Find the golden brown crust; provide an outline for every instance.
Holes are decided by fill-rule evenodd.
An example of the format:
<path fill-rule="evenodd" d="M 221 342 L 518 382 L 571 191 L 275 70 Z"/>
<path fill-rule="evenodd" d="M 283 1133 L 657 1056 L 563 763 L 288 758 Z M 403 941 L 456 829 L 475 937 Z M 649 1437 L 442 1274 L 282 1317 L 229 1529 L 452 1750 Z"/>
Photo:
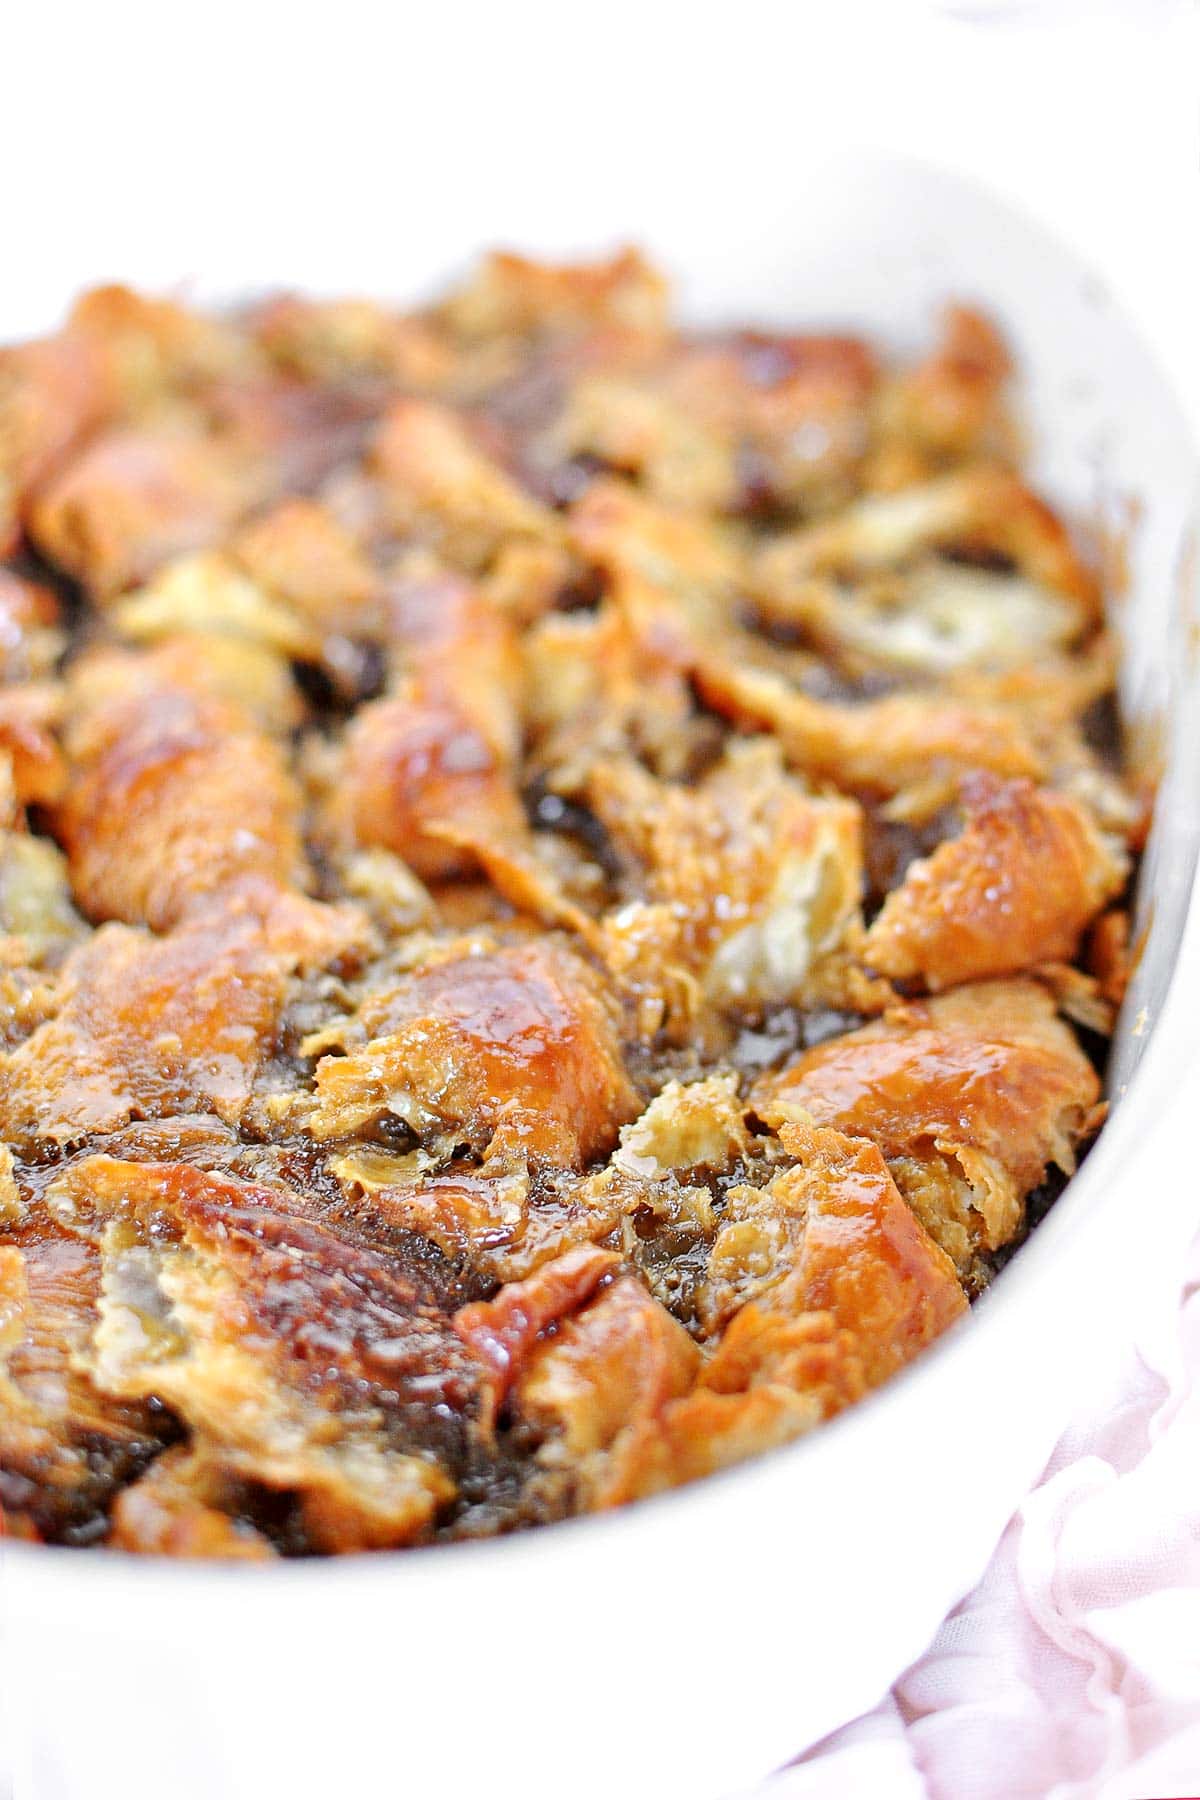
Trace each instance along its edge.
<path fill-rule="evenodd" d="M 871 438 L 871 419 L 880 373 L 876 352 L 861 339 L 836 335 L 740 331 L 708 337 L 684 346 L 669 363 L 662 379 L 663 391 L 682 416 L 707 431 L 709 459 L 723 449 L 730 458 L 737 484 L 735 494 L 724 503 L 731 510 L 810 508 L 837 504 L 853 492 Z M 682 492 L 695 504 L 722 504 L 693 480 Z"/>
<path fill-rule="evenodd" d="M 686 1392 L 700 1363 L 699 1351 L 682 1327 L 635 1279 L 620 1279 L 541 1348 L 518 1382 L 513 1404 L 521 1417 L 547 1439 L 541 1458 L 552 1468 L 567 1466 L 585 1504 L 604 1507 L 632 1497 L 628 1467 L 639 1462 L 653 1446 L 670 1403 Z"/>
<path fill-rule="evenodd" d="M 965 1311 L 964 1297 L 949 1261 L 906 1208 L 892 1182 L 877 1145 L 788 1120 L 779 1133 L 786 1150 L 800 1160 L 786 1179 L 803 1185 L 806 1217 L 802 1253 L 766 1300 L 771 1312 L 830 1313 L 839 1332 L 850 1334 L 855 1343 L 838 1381 L 870 1388 L 884 1381 Z M 705 1371 L 708 1386 L 737 1390 L 765 1365 L 756 1316 L 742 1314 L 743 1325 Z M 837 1408 L 842 1396 L 835 1390 L 825 1402 L 827 1409 Z"/>
<path fill-rule="evenodd" d="M 605 1277 L 611 1276 L 621 1258 L 614 1252 L 589 1245 L 565 1252 L 524 1280 L 506 1284 L 491 1301 L 471 1304 L 455 1314 L 455 1328 L 481 1363 L 491 1369 L 498 1399 L 504 1397 L 547 1328 L 575 1311 L 588 1300 Z"/>
<path fill-rule="evenodd" d="M 758 578 L 765 586 L 826 572 L 852 574 L 900 563 L 932 550 L 948 550 L 1003 557 L 1032 580 L 1078 604 L 1085 616 L 1094 616 L 1099 602 L 1096 578 L 1079 557 L 1064 527 L 1050 509 L 1008 469 L 983 463 L 894 494 L 863 499 L 832 519 L 778 538 L 762 555 Z"/>
<path fill-rule="evenodd" d="M 390 694 L 361 708 L 346 735 L 340 759 L 327 784 L 328 835 L 334 844 L 386 849 L 402 856 L 422 879 L 444 879 L 466 873 L 476 865 L 471 854 L 442 833 L 461 825 L 502 840 L 519 839 L 525 819 L 516 787 L 521 672 L 513 624 L 470 582 L 449 577 L 402 587 L 392 602 L 391 646 L 397 669 Z"/>
<path fill-rule="evenodd" d="M 349 908 L 328 908 L 251 881 L 162 939 L 116 924 L 100 930 L 68 957 L 55 993 L 53 1014 L 4 1061 L 0 1125 L 14 1143 L 43 1137 L 59 1144 L 114 1130 L 129 1120 L 209 1111 L 236 1123 L 249 1099 L 256 1072 L 271 1048 L 292 975 L 352 958 L 364 948 L 364 926 Z"/>
<path fill-rule="evenodd" d="M 402 1119 L 421 1137 L 463 1139 L 481 1154 L 493 1149 L 574 1168 L 606 1152 L 616 1140 L 618 1127 L 637 1112 L 636 1099 L 622 1062 L 615 1022 L 601 984 L 583 960 L 550 938 L 543 943 L 464 955 L 434 964 L 371 996 L 355 1022 L 367 1041 L 362 1049 L 321 1060 L 316 1073 L 317 1108 L 311 1126 L 318 1139 L 342 1138 L 387 1111 Z"/>
<path fill-rule="evenodd" d="M 282 292 L 271 296 L 251 307 L 242 319 L 250 340 L 284 373 L 318 383 L 382 378 L 397 381 L 406 391 L 435 391 L 455 378 L 456 359 L 446 333 L 430 319 L 416 315 L 401 316 L 372 300 L 351 298 L 320 300 Z"/>
<path fill-rule="evenodd" d="M 237 1479 L 297 1495 L 314 1543 L 329 1550 L 384 1547 L 423 1536 L 438 1509 L 452 1499 L 455 1483 L 433 1452 L 461 1461 L 479 1413 L 482 1373 L 418 1279 L 297 1207 L 281 1192 L 229 1181 L 181 1164 L 128 1164 L 96 1157 L 55 1183 L 50 1205 L 69 1229 L 100 1244 L 105 1294 L 89 1363 L 104 1389 L 131 1399 L 159 1395 L 186 1421 L 204 1458 Z"/>
<path fill-rule="evenodd" d="M 94 440 L 41 487 L 30 508 L 29 531 L 36 546 L 50 560 L 86 585 L 98 598 L 108 598 L 149 575 L 172 555 L 212 544 L 246 503 L 240 497 L 236 468 L 216 445 L 193 431 L 156 432 L 123 428 Z"/>
<path fill-rule="evenodd" d="M 178 920 L 195 897 L 208 895 L 245 876 L 260 875 L 286 885 L 302 873 L 302 850 L 298 826 L 299 798 L 280 748 L 259 732 L 237 705 L 213 695 L 203 661 L 185 674 L 157 655 L 138 657 L 109 652 L 78 665 L 68 694 L 69 744 L 75 777 L 55 820 L 81 906 L 94 918 L 144 921 L 161 930 Z"/>
<path fill-rule="evenodd" d="M 662 959 L 694 975 L 708 997 L 755 1008 L 804 995 L 821 963 L 854 932 L 862 877 L 858 808 L 839 799 L 813 798 L 783 772 L 774 746 L 766 741 L 737 747 L 695 790 L 654 781 L 632 761 L 600 763 L 592 770 L 586 791 L 589 803 L 631 865 L 644 919 L 661 921 Z M 634 923 L 627 907 L 622 916 L 623 933 Z"/>
<path fill-rule="evenodd" d="M 1090 1128 L 1100 1089 L 1097 1075 L 1043 987 L 1026 980 L 968 985 L 819 1046 L 776 1075 L 763 1078 L 750 1096 L 752 1106 L 774 1124 L 800 1114 L 876 1144 L 887 1157 L 908 1199 L 966 1275 L 981 1250 L 994 1251 L 1012 1239 L 1023 1224 L 1025 1196 L 1041 1182 L 1050 1163 L 1070 1172 L 1075 1146 Z"/>
<path fill-rule="evenodd" d="M 731 666 L 704 655 L 694 670 L 696 683 L 708 705 L 746 727 L 775 733 L 790 764 L 817 781 L 839 782 L 860 793 L 893 796 L 923 784 L 950 782 L 980 768 L 1004 777 L 1045 775 L 1045 761 L 1019 714 L 1001 708 L 967 704 L 936 695 L 898 694 L 850 705 L 812 699 L 769 672 Z"/>
<path fill-rule="evenodd" d="M 586 1310 L 545 1352 L 518 1386 L 516 1401 L 532 1422 L 553 1433 L 542 1455 L 553 1464 L 568 1460 L 595 1505 L 612 1505 L 695 1477 L 796 1436 L 887 1379 L 960 1316 L 966 1303 L 952 1264 L 908 1211 L 875 1146 L 791 1122 L 783 1127 L 784 1144 L 798 1162 L 777 1181 L 789 1190 L 785 1203 L 799 1221 L 796 1237 L 756 1299 L 736 1311 L 711 1360 L 700 1364 L 670 1315 L 626 1282 Z M 624 1391 L 634 1405 L 615 1412 L 613 1398 Z"/>
<path fill-rule="evenodd" d="M 967 821 L 961 834 L 910 866 L 902 884 L 888 896 L 865 941 L 864 958 L 874 969 L 896 980 L 917 980 L 934 991 L 977 979 L 1012 974 L 1037 964 L 1074 957 L 1087 923 L 1124 885 L 1129 866 L 1121 850 L 1102 838 L 1081 803 L 1025 782 L 1001 783 L 980 775 L 967 784 L 962 797 Z"/>

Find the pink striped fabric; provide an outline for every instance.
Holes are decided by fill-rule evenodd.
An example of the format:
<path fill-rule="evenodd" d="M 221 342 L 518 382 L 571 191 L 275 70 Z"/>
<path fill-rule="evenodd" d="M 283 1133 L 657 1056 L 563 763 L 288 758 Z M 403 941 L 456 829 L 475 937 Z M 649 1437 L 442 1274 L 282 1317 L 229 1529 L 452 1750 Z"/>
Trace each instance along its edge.
<path fill-rule="evenodd" d="M 867 1795 L 892 1800 L 1137 1800 L 1141 1797 L 1200 1795 L 1200 1239 L 1172 1292 L 1165 1294 L 1157 1317 L 1061 1440 L 1041 1480 L 1011 1521 L 980 1584 L 944 1623 L 932 1645 L 873 1712 L 845 1726 L 755 1791 L 752 1800 L 788 1800 Z"/>

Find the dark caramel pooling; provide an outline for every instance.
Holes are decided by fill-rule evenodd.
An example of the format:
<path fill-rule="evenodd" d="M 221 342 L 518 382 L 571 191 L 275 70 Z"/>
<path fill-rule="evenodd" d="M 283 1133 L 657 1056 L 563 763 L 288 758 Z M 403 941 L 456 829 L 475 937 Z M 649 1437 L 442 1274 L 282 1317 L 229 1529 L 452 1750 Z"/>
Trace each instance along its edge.
<path fill-rule="evenodd" d="M 1096 575 L 1060 519 L 1023 479 L 1003 340 L 978 311 L 951 307 L 933 349 L 900 365 L 850 335 L 677 328 L 660 275 L 633 252 L 557 268 L 498 254 L 461 289 L 422 311 L 282 296 L 216 317 L 112 287 L 84 296 L 56 336 L 0 352 L 0 1521 L 15 1538 L 237 1560 L 386 1548 L 501 1532 L 637 1499 L 796 1438 L 887 1379 L 957 1318 L 1010 1253 L 1103 1117 L 1096 1061 L 1129 969 L 1125 896 L 1148 808 L 1091 727 L 1111 701 L 1115 660 Z"/>

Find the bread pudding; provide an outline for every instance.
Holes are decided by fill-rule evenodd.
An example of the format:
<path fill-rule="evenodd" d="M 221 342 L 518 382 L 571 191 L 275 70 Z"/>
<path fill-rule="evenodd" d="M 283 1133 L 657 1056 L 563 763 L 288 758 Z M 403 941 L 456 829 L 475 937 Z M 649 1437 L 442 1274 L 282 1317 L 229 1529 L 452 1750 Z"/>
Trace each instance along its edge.
<path fill-rule="evenodd" d="M 962 1316 L 1052 1201 L 1103 1121 L 1103 1051 L 1129 972 L 1128 890 L 1149 817 L 1149 793 L 1122 768 L 1100 559 L 1025 482 L 1007 346 L 983 313 L 951 306 L 929 346 L 906 358 L 847 334 L 677 327 L 662 276 L 631 250 L 594 265 L 555 266 L 494 254 L 464 286 L 420 310 L 280 295 L 218 313 L 108 287 L 83 296 L 58 335 L 0 352 L 0 1520 L 12 1537 L 180 1556 L 253 1559 L 391 1548 L 499 1534 L 654 1494 L 800 1437 L 881 1384 Z"/>

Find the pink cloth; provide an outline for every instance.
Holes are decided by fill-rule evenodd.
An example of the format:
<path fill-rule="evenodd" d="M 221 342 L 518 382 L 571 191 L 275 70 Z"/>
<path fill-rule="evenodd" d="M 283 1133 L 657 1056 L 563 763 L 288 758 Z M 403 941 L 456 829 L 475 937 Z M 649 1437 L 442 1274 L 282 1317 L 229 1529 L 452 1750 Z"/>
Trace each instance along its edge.
<path fill-rule="evenodd" d="M 1180 1280 L 1123 1364 L 1060 1441 L 1040 1482 L 1011 1521 L 980 1584 L 946 1620 L 929 1648 L 873 1712 L 844 1727 L 758 1789 L 752 1800 L 833 1800 L 849 1795 L 911 1800 L 1133 1800 L 1137 1797 L 1200 1795 L 1200 1240 Z"/>

